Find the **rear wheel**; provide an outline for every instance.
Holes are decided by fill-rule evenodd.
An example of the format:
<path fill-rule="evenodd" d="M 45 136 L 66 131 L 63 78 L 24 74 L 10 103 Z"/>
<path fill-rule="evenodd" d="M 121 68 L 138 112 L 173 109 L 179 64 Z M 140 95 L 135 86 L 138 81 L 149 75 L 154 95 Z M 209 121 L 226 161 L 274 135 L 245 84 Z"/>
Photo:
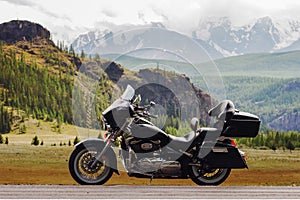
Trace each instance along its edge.
<path fill-rule="evenodd" d="M 113 173 L 113 170 L 109 167 L 110 165 L 110 156 L 106 156 L 105 154 L 102 156 L 101 161 L 96 161 L 97 154 L 99 154 L 100 150 L 94 147 L 91 147 L 87 148 L 83 145 L 80 145 L 73 151 L 70 157 L 69 164 L 69 170 L 71 175 L 74 179 L 74 180 L 80 184 L 88 185 L 103 184 L 109 180 Z"/>
<path fill-rule="evenodd" d="M 223 168 L 207 169 L 203 169 L 198 166 L 191 166 L 190 175 L 190 176 L 193 181 L 194 182 L 199 185 L 218 185 L 224 182 L 230 174 L 231 170 L 230 168 Z"/>

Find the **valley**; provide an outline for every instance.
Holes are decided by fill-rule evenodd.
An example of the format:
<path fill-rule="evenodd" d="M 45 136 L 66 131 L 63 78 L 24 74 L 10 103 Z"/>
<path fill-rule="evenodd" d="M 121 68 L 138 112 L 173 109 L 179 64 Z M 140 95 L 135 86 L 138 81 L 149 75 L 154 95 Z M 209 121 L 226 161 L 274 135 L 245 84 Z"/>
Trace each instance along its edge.
<path fill-rule="evenodd" d="M 261 134 L 271 129 L 275 131 L 299 131 L 300 104 L 299 52 L 271 53 L 260 53 L 224 58 L 208 62 L 188 62 L 185 58 L 165 60 L 163 56 L 153 59 L 147 58 L 148 52 L 142 57 L 133 57 L 139 53 L 126 55 L 115 54 L 99 55 L 77 54 L 72 46 L 68 47 L 61 42 L 55 45 L 45 28 L 27 21 L 12 21 L 6 30 L 12 33 L 18 30 L 20 34 L 13 38 L 2 38 L 0 45 L 0 129 L 2 142 L 0 146 L 0 168 L 3 175 L 0 180 L 0 184 L 75 184 L 68 173 L 68 160 L 76 142 L 92 137 L 103 137 L 99 117 L 103 111 L 124 89 L 127 84 L 133 85 L 144 98 L 142 103 L 146 104 L 153 100 L 158 104 L 158 108 L 164 111 L 161 118 L 167 118 L 164 129 L 170 134 L 182 136 L 190 130 L 187 120 L 194 116 L 198 116 L 202 127 L 210 123 L 207 112 L 221 96 L 232 100 L 238 109 L 259 115 L 262 120 Z M 247 152 L 250 170 L 235 170 L 224 185 L 299 185 L 299 145 L 297 132 L 292 134 L 280 135 L 281 146 L 272 147 L 272 141 L 275 145 L 276 134 L 259 135 L 256 140 L 237 140 L 241 150 Z M 106 184 L 131 184 L 144 185 L 149 183 L 148 179 L 129 178 L 120 166 L 121 176 L 115 176 Z M 153 185 L 194 185 L 190 180 L 154 180 Z M 295 148 L 286 150 L 284 140 L 292 141 Z M 33 34 L 30 30 L 41 32 Z"/>
<path fill-rule="evenodd" d="M 225 58 L 217 60 L 213 62 L 198 64 L 180 62 L 165 60 L 144 59 L 123 55 L 110 54 L 103 57 L 114 60 L 132 70 L 138 70 L 140 66 L 143 67 L 155 68 L 159 67 L 164 70 L 174 71 L 178 73 L 185 73 L 191 80 L 194 84 L 206 91 L 210 91 L 213 94 L 223 93 L 223 97 L 232 100 L 236 106 L 236 108 L 240 110 L 254 113 L 262 119 L 263 125 L 265 127 L 277 130 L 286 131 L 300 130 L 299 124 L 300 118 L 298 117 L 300 101 L 299 95 L 300 87 L 300 64 L 298 61 L 299 51 L 294 52 L 278 53 L 268 54 L 270 53 L 254 54 Z M 214 79 L 223 81 L 214 82 Z M 212 97 L 217 98 L 217 96 Z"/>

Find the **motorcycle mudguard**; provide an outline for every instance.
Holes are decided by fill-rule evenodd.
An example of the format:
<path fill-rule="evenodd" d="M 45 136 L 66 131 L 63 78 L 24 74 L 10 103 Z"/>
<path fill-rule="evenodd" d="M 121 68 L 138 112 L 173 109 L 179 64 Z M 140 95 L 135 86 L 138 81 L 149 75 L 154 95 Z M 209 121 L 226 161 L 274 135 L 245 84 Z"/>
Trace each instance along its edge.
<path fill-rule="evenodd" d="M 217 142 L 214 146 L 210 151 L 204 158 L 206 164 L 211 168 L 248 168 L 248 167 L 245 160 L 242 156 L 238 149 L 234 146 L 230 144 L 226 144 Z"/>
<path fill-rule="evenodd" d="M 105 144 L 103 140 L 96 138 L 91 138 L 93 139 L 88 139 L 81 142 L 75 145 L 75 148 L 77 148 L 82 145 L 88 149 L 92 147 L 96 147 L 99 152 L 105 147 Z M 117 174 L 120 175 L 118 171 L 117 164 L 117 158 L 115 153 L 111 147 L 107 150 L 106 155 L 109 156 L 111 162 L 108 166 Z"/>

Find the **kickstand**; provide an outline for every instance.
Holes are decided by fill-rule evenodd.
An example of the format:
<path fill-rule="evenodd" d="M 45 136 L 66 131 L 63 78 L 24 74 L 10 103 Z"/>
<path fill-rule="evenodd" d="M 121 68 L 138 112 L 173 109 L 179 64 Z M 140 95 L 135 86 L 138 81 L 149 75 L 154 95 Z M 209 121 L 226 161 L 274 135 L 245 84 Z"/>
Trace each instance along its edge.
<path fill-rule="evenodd" d="M 150 185 L 151 186 L 153 178 L 153 174 L 150 178 L 149 186 Z"/>

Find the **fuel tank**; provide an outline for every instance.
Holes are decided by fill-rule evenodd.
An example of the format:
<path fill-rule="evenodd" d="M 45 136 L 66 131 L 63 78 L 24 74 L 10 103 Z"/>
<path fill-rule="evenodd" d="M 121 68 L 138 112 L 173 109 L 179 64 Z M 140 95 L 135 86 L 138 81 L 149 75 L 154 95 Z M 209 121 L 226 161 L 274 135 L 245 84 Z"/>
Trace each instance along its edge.
<path fill-rule="evenodd" d="M 131 136 L 137 139 L 145 141 L 156 141 L 158 144 L 159 142 L 160 147 L 167 145 L 170 141 L 170 137 L 162 130 L 158 128 L 155 126 L 150 122 L 151 123 L 133 123 L 130 128 L 131 130 Z"/>

